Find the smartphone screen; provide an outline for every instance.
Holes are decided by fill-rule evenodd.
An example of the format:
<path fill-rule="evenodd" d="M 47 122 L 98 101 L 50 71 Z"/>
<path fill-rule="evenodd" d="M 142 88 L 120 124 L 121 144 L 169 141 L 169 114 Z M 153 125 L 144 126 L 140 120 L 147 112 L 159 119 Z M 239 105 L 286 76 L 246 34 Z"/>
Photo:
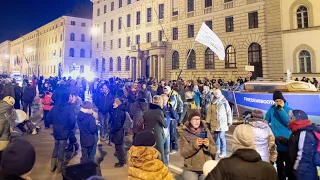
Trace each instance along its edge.
<path fill-rule="evenodd" d="M 207 138 L 207 132 L 204 131 L 200 133 L 200 138 L 204 139 Z"/>

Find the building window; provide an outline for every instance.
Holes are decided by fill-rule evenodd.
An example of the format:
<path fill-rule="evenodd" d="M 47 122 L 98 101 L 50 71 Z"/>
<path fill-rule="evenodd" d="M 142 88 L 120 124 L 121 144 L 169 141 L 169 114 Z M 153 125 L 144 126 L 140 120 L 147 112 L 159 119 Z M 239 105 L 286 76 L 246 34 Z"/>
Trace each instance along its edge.
<path fill-rule="evenodd" d="M 69 52 L 69 56 L 72 57 L 74 57 L 74 49 L 72 48 L 70 48 Z"/>
<path fill-rule="evenodd" d="M 193 24 L 189 24 L 188 27 L 188 38 L 190 38 L 194 37 L 194 25 Z"/>
<path fill-rule="evenodd" d="M 103 41 L 103 50 L 106 50 L 106 41 Z"/>
<path fill-rule="evenodd" d="M 121 71 L 121 57 L 118 57 L 117 60 L 117 71 Z"/>
<path fill-rule="evenodd" d="M 126 43 L 126 47 L 129 47 L 131 43 L 130 36 L 128 36 L 127 39 Z"/>
<path fill-rule="evenodd" d="M 98 72 L 99 68 L 98 69 L 99 65 L 99 60 L 98 59 L 94 60 L 96 61 L 95 66 L 96 64 L 95 69 L 95 71 Z"/>
<path fill-rule="evenodd" d="M 164 17 L 164 4 L 159 4 L 159 19 L 163 19 Z"/>
<path fill-rule="evenodd" d="M 224 3 L 232 2 L 234 0 L 224 0 Z"/>
<path fill-rule="evenodd" d="M 72 33 L 70 35 L 70 41 L 75 41 L 75 35 L 76 34 Z"/>
<path fill-rule="evenodd" d="M 96 47 L 98 50 L 99 46 L 99 43 L 96 43 Z"/>
<path fill-rule="evenodd" d="M 187 62 L 187 69 L 196 69 L 196 55 L 194 50 L 193 49 L 188 51 L 189 56 Z"/>
<path fill-rule="evenodd" d="M 84 72 L 84 66 L 82 64 L 80 67 L 80 73 L 83 74 Z"/>
<path fill-rule="evenodd" d="M 225 22 L 226 20 L 225 24 L 226 22 L 226 32 L 233 32 L 234 30 L 234 28 L 233 17 L 226 17 Z"/>
<path fill-rule="evenodd" d="M 127 0 L 127 3 L 128 5 L 131 4 L 131 0 Z"/>
<path fill-rule="evenodd" d="M 212 20 L 207 20 L 209 21 L 205 21 L 205 23 L 212 31 Z"/>
<path fill-rule="evenodd" d="M 137 45 L 140 44 L 140 35 L 136 35 L 136 43 Z"/>
<path fill-rule="evenodd" d="M 212 0 L 205 0 L 205 8 L 212 7 Z"/>
<path fill-rule="evenodd" d="M 60 34 L 60 41 L 63 41 L 63 34 Z"/>
<path fill-rule="evenodd" d="M 130 71 L 130 59 L 128 55 L 126 58 L 126 71 Z"/>
<path fill-rule="evenodd" d="M 118 29 L 121 30 L 122 26 L 122 17 L 119 17 L 118 22 Z"/>
<path fill-rule="evenodd" d="M 300 73 L 311 73 L 311 57 L 310 52 L 309 52 L 306 50 L 302 50 L 299 54 L 299 59 Z"/>
<path fill-rule="evenodd" d="M 147 22 L 151 22 L 152 16 L 152 9 L 151 8 L 147 8 Z"/>
<path fill-rule="evenodd" d="M 113 20 L 111 20 L 111 26 L 110 24 L 111 32 L 113 32 L 113 23 L 114 25 Z"/>
<path fill-rule="evenodd" d="M 81 25 L 82 27 L 86 27 L 86 23 L 83 23 L 82 21 Z"/>
<path fill-rule="evenodd" d="M 114 2 L 111 2 L 111 11 L 115 10 L 114 9 Z"/>
<path fill-rule="evenodd" d="M 159 30 L 158 39 L 158 41 L 162 41 L 163 39 L 163 30 Z"/>
<path fill-rule="evenodd" d="M 107 13 L 107 5 L 104 5 L 104 14 Z"/>
<path fill-rule="evenodd" d="M 102 58 L 102 67 L 101 68 L 102 72 L 105 72 L 106 70 L 106 62 L 105 58 Z"/>
<path fill-rule="evenodd" d="M 140 12 L 139 10 L 136 14 L 136 25 L 140 25 Z"/>
<path fill-rule="evenodd" d="M 225 68 L 236 68 L 236 52 L 235 48 L 231 45 L 229 45 L 228 47 L 227 45 L 226 51 L 225 64 Z"/>
<path fill-rule="evenodd" d="M 147 43 L 150 43 L 151 41 L 151 32 L 148 32 L 146 35 Z"/>
<path fill-rule="evenodd" d="M 62 57 L 62 49 L 60 49 L 59 53 L 59 57 Z"/>
<path fill-rule="evenodd" d="M 121 38 L 119 38 L 118 41 L 118 48 L 121 48 Z"/>
<path fill-rule="evenodd" d="M 253 12 L 248 14 L 249 24 L 249 29 L 258 28 L 258 12 Z"/>
<path fill-rule="evenodd" d="M 174 51 L 172 55 L 172 69 L 179 69 L 179 53 L 176 51 Z"/>
<path fill-rule="evenodd" d="M 76 24 L 76 22 L 75 21 L 71 21 L 71 25 L 75 26 Z"/>
<path fill-rule="evenodd" d="M 110 43 L 110 49 L 113 49 L 113 40 L 111 40 Z"/>
<path fill-rule="evenodd" d="M 103 25 L 103 33 L 106 33 L 106 22 L 104 22 Z"/>
<path fill-rule="evenodd" d="M 253 43 L 249 46 L 248 51 L 248 60 L 249 64 L 252 63 L 258 62 L 262 62 L 262 54 L 261 47 L 260 45 L 256 43 Z"/>
<path fill-rule="evenodd" d="M 127 27 L 131 27 L 131 15 L 129 13 L 127 16 Z"/>
<path fill-rule="evenodd" d="M 85 42 L 85 35 L 83 34 L 81 34 L 81 42 Z"/>
<path fill-rule="evenodd" d="M 308 25 L 308 9 L 304 6 L 300 6 L 297 11 L 297 24 L 298 28 L 306 28 L 310 27 Z"/>
<path fill-rule="evenodd" d="M 172 36 L 173 40 L 178 40 L 178 28 L 173 28 L 172 33 L 174 34 Z"/>
<path fill-rule="evenodd" d="M 81 58 L 85 58 L 85 51 L 86 50 L 82 49 L 80 51 L 80 56 Z"/>
<path fill-rule="evenodd" d="M 97 11 L 97 16 L 100 16 L 100 8 L 98 8 Z"/>
<path fill-rule="evenodd" d="M 205 69 L 214 69 L 214 53 L 210 48 L 207 48 L 206 52 L 205 50 Z"/>
<path fill-rule="evenodd" d="M 109 71 L 113 71 L 113 60 L 114 59 L 110 58 L 109 63 Z"/>
<path fill-rule="evenodd" d="M 194 0 L 188 0 L 188 12 L 190 12 L 194 11 Z"/>
<path fill-rule="evenodd" d="M 122 0 L 119 0 L 119 8 L 123 7 L 122 6 Z"/>

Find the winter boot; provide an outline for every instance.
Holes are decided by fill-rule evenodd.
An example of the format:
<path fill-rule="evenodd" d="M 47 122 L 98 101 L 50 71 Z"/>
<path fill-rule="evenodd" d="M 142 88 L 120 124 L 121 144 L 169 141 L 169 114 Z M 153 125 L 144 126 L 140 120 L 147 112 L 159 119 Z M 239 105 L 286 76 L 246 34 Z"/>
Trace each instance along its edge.
<path fill-rule="evenodd" d="M 54 172 L 56 169 L 56 158 L 52 158 L 51 161 L 51 172 Z"/>
<path fill-rule="evenodd" d="M 61 161 L 57 161 L 57 166 L 56 171 L 57 173 L 61 173 L 64 163 Z"/>

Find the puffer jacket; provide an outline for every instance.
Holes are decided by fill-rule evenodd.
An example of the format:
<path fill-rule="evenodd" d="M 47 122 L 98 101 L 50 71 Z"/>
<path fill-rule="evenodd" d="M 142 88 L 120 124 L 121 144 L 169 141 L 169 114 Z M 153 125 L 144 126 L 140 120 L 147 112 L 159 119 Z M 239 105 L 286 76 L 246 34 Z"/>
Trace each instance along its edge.
<path fill-rule="evenodd" d="M 25 89 L 23 93 L 22 100 L 24 102 L 28 103 L 32 103 L 36 95 L 36 91 L 35 87 L 31 86 L 28 85 Z"/>
<path fill-rule="evenodd" d="M 206 122 L 210 124 L 210 127 L 211 131 L 227 131 L 230 129 L 229 128 L 228 124 L 232 124 L 232 118 L 233 118 L 231 109 L 227 101 L 224 96 L 219 97 L 221 98 L 215 99 L 214 99 L 208 109 L 208 110 L 206 118 Z"/>
<path fill-rule="evenodd" d="M 208 94 L 204 94 L 202 95 L 201 108 L 201 113 L 202 119 L 204 119 L 205 120 L 207 115 L 208 109 L 214 97 L 212 93 L 210 92 L 206 93 Z"/>
<path fill-rule="evenodd" d="M 52 96 L 51 92 L 50 94 L 46 95 L 45 96 L 42 100 L 42 104 L 44 105 L 43 110 L 45 110 L 49 111 L 53 108 L 52 104 L 53 102 L 51 98 Z"/>
<path fill-rule="evenodd" d="M 109 92 L 108 93 L 104 94 L 106 93 L 101 93 L 97 96 L 95 104 L 97 107 L 99 111 L 99 112 L 104 113 L 109 113 L 112 109 L 114 100 L 114 96 Z"/>
<path fill-rule="evenodd" d="M 202 127 L 207 133 L 207 137 L 209 140 L 209 147 L 207 148 L 197 146 L 196 141 L 200 137 L 192 133 L 190 129 L 189 130 L 190 125 L 188 120 L 188 122 L 178 128 L 179 137 L 178 142 L 179 140 L 179 146 L 181 155 L 184 159 L 184 168 L 190 171 L 197 171 L 202 172 L 204 163 L 209 160 L 212 160 L 212 157 L 214 157 L 217 151 L 217 149 L 214 141 L 211 134 L 204 121 L 202 121 L 200 127 Z"/>
<path fill-rule="evenodd" d="M 138 147 L 136 146 L 132 146 L 129 150 L 127 154 L 128 156 L 128 179 L 131 180 L 164 180 L 174 180 L 173 176 L 172 175 L 162 161 L 158 159 L 159 155 L 159 153 L 155 148 L 151 147 L 146 147 L 142 146 Z"/>
<path fill-rule="evenodd" d="M 260 155 L 262 160 L 266 162 L 276 162 L 277 158 L 277 154 L 278 154 L 276 149 L 275 138 L 267 122 L 262 119 L 251 118 L 250 120 L 249 118 L 249 124 L 253 129 L 255 149 Z"/>
<path fill-rule="evenodd" d="M 130 109 L 130 112 L 129 113 L 132 118 L 133 122 L 133 131 L 134 133 L 138 133 L 138 129 L 136 128 L 136 124 L 138 120 L 139 120 L 143 117 L 144 113 L 148 108 L 148 104 L 145 101 L 145 99 L 139 99 L 134 103 L 133 103 Z"/>
<path fill-rule="evenodd" d="M 0 141 L 9 141 L 10 137 L 10 119 L 9 119 L 7 114 L 8 108 L 8 104 L 4 101 L 0 101 Z"/>
<path fill-rule="evenodd" d="M 84 147 L 90 147 L 94 145 L 96 141 L 95 140 L 95 134 L 96 136 L 98 132 L 96 123 L 91 110 L 81 108 L 81 110 L 78 115 L 77 120 L 80 131 L 80 138 L 81 146 Z"/>

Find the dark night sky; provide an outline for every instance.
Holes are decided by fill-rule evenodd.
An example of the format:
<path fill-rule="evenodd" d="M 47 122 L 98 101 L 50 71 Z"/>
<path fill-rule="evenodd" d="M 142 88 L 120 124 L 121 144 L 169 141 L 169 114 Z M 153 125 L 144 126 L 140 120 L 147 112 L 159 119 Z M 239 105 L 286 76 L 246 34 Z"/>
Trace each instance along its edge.
<path fill-rule="evenodd" d="M 92 10 L 92 3 L 88 0 L 1 0 L 0 11 L 0 43 L 6 40 L 13 40 L 55 19 L 63 15 L 74 12 L 76 9 L 87 12 Z"/>

